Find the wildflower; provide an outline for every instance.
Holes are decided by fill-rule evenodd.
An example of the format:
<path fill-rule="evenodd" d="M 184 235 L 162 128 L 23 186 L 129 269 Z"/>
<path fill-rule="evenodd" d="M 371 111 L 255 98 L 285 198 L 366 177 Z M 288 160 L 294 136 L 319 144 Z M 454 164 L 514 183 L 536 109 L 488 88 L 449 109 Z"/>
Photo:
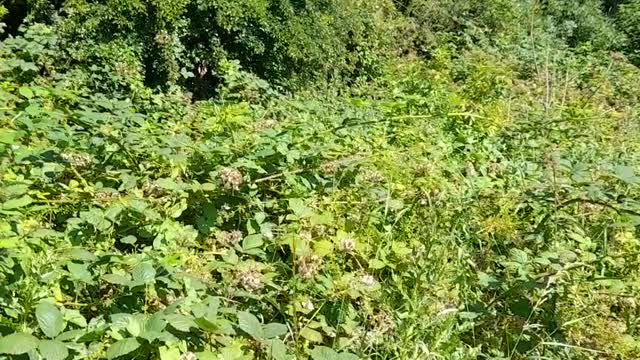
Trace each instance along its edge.
<path fill-rule="evenodd" d="M 267 119 L 256 123 L 255 125 L 255 129 L 259 131 L 269 129 L 275 127 L 278 123 L 278 121 L 273 119 Z"/>
<path fill-rule="evenodd" d="M 242 271 L 238 273 L 235 280 L 241 286 L 247 290 L 252 291 L 257 290 L 263 287 L 262 279 L 262 274 L 258 271 L 254 269 L 250 269 L 248 270 Z"/>
<path fill-rule="evenodd" d="M 233 190 L 238 191 L 242 182 L 242 175 L 240 171 L 234 168 L 228 167 L 222 168 L 219 173 L 219 176 L 222 187 L 227 190 Z"/>
<path fill-rule="evenodd" d="M 384 177 L 382 173 L 376 170 L 365 170 L 362 174 L 363 177 L 365 181 L 374 183 L 378 183 L 384 181 Z"/>
<path fill-rule="evenodd" d="M 77 169 L 82 169 L 86 168 L 92 164 L 93 160 L 89 155 L 75 152 L 68 152 L 70 153 L 65 153 L 61 155 L 64 160 L 72 166 Z"/>
<path fill-rule="evenodd" d="M 180 357 L 180 360 L 197 360 L 197 356 L 192 352 L 185 352 L 187 353 L 183 353 Z"/>
<path fill-rule="evenodd" d="M 375 315 L 371 318 L 371 322 L 376 330 L 383 334 L 388 332 L 392 330 L 395 326 L 392 318 L 387 311 L 380 311 Z"/>
<path fill-rule="evenodd" d="M 312 237 L 312 236 L 311 232 L 307 231 L 302 231 L 300 234 L 300 239 L 305 242 L 307 242 L 311 241 Z"/>
<path fill-rule="evenodd" d="M 354 250 L 355 248 L 355 241 L 351 238 L 345 238 L 340 241 L 340 250 L 347 252 L 350 252 Z"/>
<path fill-rule="evenodd" d="M 109 191 L 98 191 L 94 196 L 94 200 L 102 204 L 107 204 L 118 196 L 117 192 Z"/>
<path fill-rule="evenodd" d="M 502 169 L 499 163 L 494 163 L 496 162 L 489 164 L 487 169 L 489 173 L 490 174 L 496 176 L 500 175 L 502 171 Z"/>
<path fill-rule="evenodd" d="M 142 188 L 143 193 L 147 196 L 153 197 L 158 196 L 162 194 L 162 189 L 156 182 L 152 181 L 146 181 Z"/>
<path fill-rule="evenodd" d="M 243 238 L 242 232 L 238 230 L 234 230 L 232 231 L 225 231 L 221 232 L 219 236 L 219 240 L 222 245 L 229 246 L 235 245 L 240 243 L 240 242 Z"/>
<path fill-rule="evenodd" d="M 477 173 L 474 164 L 471 162 L 467 162 L 466 165 L 465 169 L 465 173 L 466 177 L 476 177 L 477 175 Z"/>
<path fill-rule="evenodd" d="M 309 311 L 313 311 L 315 308 L 313 303 L 310 299 L 306 299 L 306 301 L 302 304 L 305 310 Z"/>
<path fill-rule="evenodd" d="M 329 161 L 322 164 L 321 164 L 320 168 L 324 173 L 333 174 L 335 173 L 341 168 L 342 164 L 339 160 L 332 160 L 334 161 Z"/>
<path fill-rule="evenodd" d="M 434 166 L 431 164 L 426 163 L 428 164 L 420 164 L 415 168 L 414 173 L 418 176 L 426 176 L 433 173 L 434 171 Z"/>
<path fill-rule="evenodd" d="M 304 256 L 298 260 L 297 265 L 298 272 L 302 278 L 306 279 L 310 279 L 314 277 L 318 272 L 322 261 L 320 257 L 316 255 L 312 255 L 310 256 Z"/>
<path fill-rule="evenodd" d="M 375 285 L 376 282 L 374 277 L 373 276 L 369 274 L 365 274 L 364 276 L 363 274 L 360 280 L 361 284 L 367 287 L 371 287 L 371 286 Z"/>

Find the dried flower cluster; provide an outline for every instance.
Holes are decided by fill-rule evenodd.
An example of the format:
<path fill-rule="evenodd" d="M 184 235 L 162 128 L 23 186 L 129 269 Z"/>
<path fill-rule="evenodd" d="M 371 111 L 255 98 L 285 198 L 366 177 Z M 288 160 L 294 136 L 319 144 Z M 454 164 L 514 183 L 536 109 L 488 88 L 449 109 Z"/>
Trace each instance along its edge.
<path fill-rule="evenodd" d="M 221 245 L 226 246 L 232 246 L 238 244 L 242 241 L 243 237 L 243 235 L 241 231 L 237 230 L 233 230 L 231 231 L 222 231 L 219 235 L 218 240 Z"/>
<path fill-rule="evenodd" d="M 99 203 L 102 204 L 106 204 L 110 202 L 118 197 L 118 193 L 110 191 L 98 191 L 94 196 L 94 200 Z"/>
<path fill-rule="evenodd" d="M 242 174 L 237 168 L 226 167 L 220 170 L 219 175 L 220 182 L 222 186 L 225 190 L 231 190 L 238 191 L 243 181 Z"/>
<path fill-rule="evenodd" d="M 300 258 L 297 262 L 297 267 L 298 273 L 302 278 L 306 279 L 310 279 L 314 277 L 319 271 L 322 260 L 319 256 L 315 255 L 311 255 L 309 256 L 305 256 Z"/>
<path fill-rule="evenodd" d="M 65 153 L 61 155 L 64 161 L 65 161 L 78 170 L 83 169 L 88 167 L 92 164 L 93 160 L 90 155 L 74 152 L 68 152 L 70 153 Z"/>
<path fill-rule="evenodd" d="M 365 181 L 373 183 L 379 183 L 385 181 L 384 177 L 382 173 L 376 170 L 370 170 L 370 169 L 362 172 L 362 177 Z"/>
<path fill-rule="evenodd" d="M 197 360 L 197 357 L 195 353 L 191 352 L 187 352 L 180 355 L 180 360 Z"/>
<path fill-rule="evenodd" d="M 263 286 L 262 278 L 262 274 L 258 271 L 254 269 L 250 269 L 241 271 L 236 274 L 235 281 L 238 285 L 250 291 L 261 289 Z"/>
<path fill-rule="evenodd" d="M 367 287 L 371 287 L 371 286 L 375 285 L 376 281 L 374 277 L 373 276 L 369 274 L 364 274 L 366 275 L 362 275 L 360 279 L 361 284 Z"/>
<path fill-rule="evenodd" d="M 355 240 L 351 238 L 345 238 L 340 241 L 340 250 L 346 252 L 350 252 L 354 250 L 355 250 Z"/>
<path fill-rule="evenodd" d="M 148 181 L 143 184 L 142 189 L 143 193 L 148 197 L 156 197 L 161 195 L 163 191 L 163 189 L 154 181 Z"/>

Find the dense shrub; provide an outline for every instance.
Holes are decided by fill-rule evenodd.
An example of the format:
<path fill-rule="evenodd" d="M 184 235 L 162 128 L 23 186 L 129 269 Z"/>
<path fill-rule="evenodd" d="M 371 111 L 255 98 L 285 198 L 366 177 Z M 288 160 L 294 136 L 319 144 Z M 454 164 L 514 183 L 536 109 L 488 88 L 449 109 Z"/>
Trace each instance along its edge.
<path fill-rule="evenodd" d="M 331 81 L 374 76 L 393 52 L 392 35 L 393 27 L 389 26 L 394 17 L 394 7 L 385 1 L 334 0 L 326 1 L 251 0 L 231 1 L 195 0 L 117 0 L 103 1 L 75 0 L 66 2 L 57 8 L 61 20 L 49 19 L 54 23 L 68 61 L 108 73 L 117 68 L 126 73 L 142 70 L 146 84 L 152 87 L 182 84 L 202 98 L 213 95 L 220 80 L 220 65 L 225 60 L 238 60 L 242 67 L 273 83 L 288 85 L 302 84 L 311 81 Z M 33 5 L 32 18 L 37 18 L 41 7 Z"/>

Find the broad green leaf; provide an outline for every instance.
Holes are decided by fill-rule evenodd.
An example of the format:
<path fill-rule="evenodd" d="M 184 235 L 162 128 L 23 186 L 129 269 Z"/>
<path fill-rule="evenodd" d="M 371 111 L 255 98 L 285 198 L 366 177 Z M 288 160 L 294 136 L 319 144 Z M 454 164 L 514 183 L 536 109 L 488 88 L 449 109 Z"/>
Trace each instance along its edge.
<path fill-rule="evenodd" d="M 31 99 L 33 96 L 34 95 L 32 90 L 28 87 L 23 86 L 18 89 L 19 94 L 28 99 Z"/>
<path fill-rule="evenodd" d="M 193 328 L 197 328 L 197 326 L 191 317 L 185 315 L 179 314 L 171 314 L 166 316 L 167 323 L 177 330 L 184 332 L 189 332 Z"/>
<path fill-rule="evenodd" d="M 635 172 L 633 168 L 629 166 L 622 166 L 622 165 L 614 168 L 615 176 L 622 181 L 628 184 L 634 184 L 638 182 L 638 178 L 635 176 Z"/>
<path fill-rule="evenodd" d="M 248 334 L 255 338 L 264 338 L 264 334 L 263 330 L 262 325 L 258 319 L 252 314 L 247 312 L 242 311 L 238 313 L 238 324 L 240 328 Z"/>
<path fill-rule="evenodd" d="M 319 225 L 329 225 L 333 223 L 334 223 L 334 219 L 332 215 L 330 213 L 324 212 L 326 213 L 318 214 L 314 214 L 310 217 L 310 221 L 312 226 Z"/>
<path fill-rule="evenodd" d="M 78 310 L 72 309 L 65 309 L 64 312 L 64 320 L 72 323 L 77 325 L 81 327 L 85 327 L 87 326 L 87 322 L 85 318 Z"/>
<path fill-rule="evenodd" d="M 52 338 L 56 336 L 61 333 L 64 329 L 66 325 L 62 314 L 58 307 L 50 303 L 42 302 L 36 308 L 36 317 L 40 328 L 46 336 Z"/>
<path fill-rule="evenodd" d="M 268 324 L 263 326 L 263 336 L 268 339 L 280 336 L 285 334 L 288 332 L 288 328 L 285 324 L 277 323 L 270 323 Z"/>
<path fill-rule="evenodd" d="M 388 265 L 385 262 L 378 259 L 372 259 L 370 260 L 369 261 L 369 268 L 374 269 L 381 269 Z"/>
<path fill-rule="evenodd" d="M 129 277 L 124 275 L 116 274 L 106 274 L 102 276 L 102 279 L 107 282 L 114 284 L 123 285 L 128 285 L 131 281 Z"/>
<path fill-rule="evenodd" d="M 147 263 L 140 263 L 134 267 L 133 272 L 133 279 L 136 283 L 147 284 L 152 282 L 155 280 L 156 272 L 154 268 L 151 264 Z"/>
<path fill-rule="evenodd" d="M 133 338 L 126 338 L 116 342 L 109 347 L 106 353 L 107 359 L 114 359 L 121 356 L 126 355 L 134 351 L 140 347 L 140 344 L 137 339 Z"/>
<path fill-rule="evenodd" d="M 67 348 L 65 344 L 60 341 L 56 340 L 41 340 L 38 347 L 40 353 L 45 360 L 65 360 L 69 353 Z"/>
<path fill-rule="evenodd" d="M 312 342 L 316 342 L 321 343 L 323 340 L 321 333 L 308 327 L 304 327 L 300 332 L 300 336 Z"/>
<path fill-rule="evenodd" d="M 172 347 L 162 346 L 159 348 L 160 360 L 180 360 L 181 358 L 181 354 L 179 349 L 175 347 Z"/>
<path fill-rule="evenodd" d="M 207 350 L 200 352 L 196 353 L 197 357 L 198 360 L 219 360 L 220 358 L 215 354 L 208 350 Z"/>
<path fill-rule="evenodd" d="M 528 260 L 528 256 L 526 252 L 520 249 L 514 248 L 513 247 L 510 251 L 511 256 L 515 262 L 522 264 L 526 264 Z"/>
<path fill-rule="evenodd" d="M 27 353 L 32 351 L 36 349 L 38 345 L 39 341 L 37 338 L 32 335 L 25 333 L 14 333 L 1 338 L 0 339 L 0 354 L 4 354 L 17 355 Z"/>
<path fill-rule="evenodd" d="M 70 249 L 65 252 L 68 257 L 73 260 L 86 261 L 90 262 L 97 261 L 98 259 L 96 255 L 89 251 L 85 249 L 79 248 L 72 248 L 74 249 Z"/>
<path fill-rule="evenodd" d="M 327 240 L 322 240 L 313 243 L 313 247 L 314 251 L 315 254 L 321 257 L 326 256 L 332 253 L 334 249 L 334 246 L 332 242 Z"/>
<path fill-rule="evenodd" d="M 361 359 L 356 355 L 351 353 L 345 352 L 339 353 L 337 359 L 340 360 L 357 360 Z"/>
<path fill-rule="evenodd" d="M 203 330 L 214 333 L 218 331 L 220 329 L 219 328 L 214 322 L 209 320 L 204 317 L 199 317 L 195 319 L 194 320 L 195 325 L 196 324 Z"/>
<path fill-rule="evenodd" d="M 252 249 L 260 247 L 263 243 L 262 236 L 261 234 L 253 234 L 255 235 L 250 235 L 244 238 L 243 243 L 243 249 L 246 250 Z"/>
<path fill-rule="evenodd" d="M 121 239 L 120 238 L 120 242 L 125 244 L 129 244 L 131 245 L 136 243 L 137 239 L 135 236 L 129 235 Z"/>
<path fill-rule="evenodd" d="M 73 279 L 83 281 L 88 283 L 92 283 L 92 277 L 93 277 L 86 264 L 78 264 L 70 262 L 66 265 Z"/>
<path fill-rule="evenodd" d="M 313 211 L 305 205 L 302 199 L 295 198 L 289 200 L 289 207 L 298 218 L 302 218 L 311 216 L 313 215 Z"/>
<path fill-rule="evenodd" d="M 17 138 L 18 134 L 15 130 L 5 129 L 0 128 L 0 143 L 6 144 L 10 145 L 15 143 Z"/>
<path fill-rule="evenodd" d="M 267 347 L 267 354 L 271 359 L 278 360 L 283 360 L 287 359 L 287 350 L 286 346 L 282 340 L 278 339 L 271 339 L 266 341 Z"/>
<path fill-rule="evenodd" d="M 328 347 L 322 346 L 315 346 L 309 353 L 309 354 L 313 360 L 337 360 L 338 356 L 338 353 L 332 349 Z"/>
<path fill-rule="evenodd" d="M 26 195 L 16 199 L 12 199 L 7 201 L 2 204 L 2 208 L 5 210 L 9 210 L 14 209 L 25 207 L 33 202 L 33 200 L 30 196 Z"/>
<path fill-rule="evenodd" d="M 129 317 L 127 325 L 126 324 L 126 329 L 132 336 L 137 337 L 139 336 L 143 328 L 143 324 L 141 320 L 138 316 L 133 316 Z"/>
<path fill-rule="evenodd" d="M 1 190 L 3 194 L 7 197 L 15 197 L 26 194 L 29 190 L 29 186 L 25 184 L 13 184 L 15 185 L 10 185 L 5 187 Z"/>

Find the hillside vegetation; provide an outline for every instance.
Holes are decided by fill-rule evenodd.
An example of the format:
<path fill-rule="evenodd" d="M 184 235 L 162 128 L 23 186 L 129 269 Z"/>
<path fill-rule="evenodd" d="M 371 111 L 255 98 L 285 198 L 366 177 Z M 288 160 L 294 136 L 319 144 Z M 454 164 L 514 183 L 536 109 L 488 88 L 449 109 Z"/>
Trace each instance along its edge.
<path fill-rule="evenodd" d="M 303 359 L 322 360 L 375 359 L 640 359 L 640 0 L 4 0 L 0 10 L 0 359 L 144 359 L 177 360 Z"/>

